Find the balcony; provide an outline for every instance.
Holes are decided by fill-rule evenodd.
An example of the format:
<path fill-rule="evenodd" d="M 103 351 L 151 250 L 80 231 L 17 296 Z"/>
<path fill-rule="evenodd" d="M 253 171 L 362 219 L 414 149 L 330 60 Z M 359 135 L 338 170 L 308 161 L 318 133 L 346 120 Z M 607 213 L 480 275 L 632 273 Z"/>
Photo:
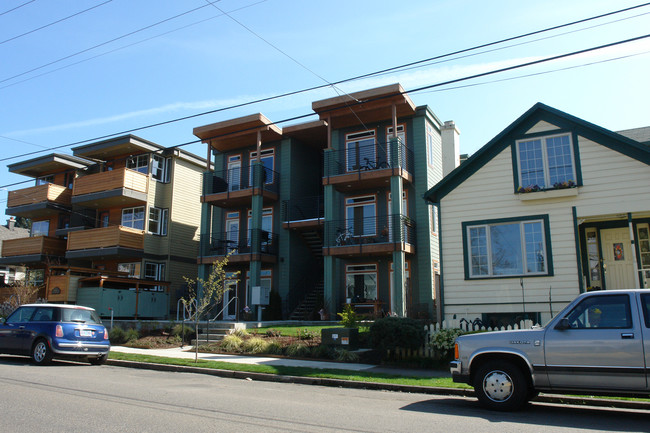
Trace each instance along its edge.
<path fill-rule="evenodd" d="M 71 199 L 72 204 L 78 204 L 86 207 L 95 208 L 126 207 L 140 205 L 147 202 L 148 184 L 148 175 L 133 170 L 124 168 L 84 176 L 75 179 Z"/>
<path fill-rule="evenodd" d="M 6 213 L 10 215 L 26 217 L 31 219 L 47 217 L 61 212 L 70 210 L 71 200 L 71 190 L 62 185 L 48 184 L 50 183 L 8 192 L 7 210 Z"/>
<path fill-rule="evenodd" d="M 396 251 L 403 251 L 410 254 L 415 253 L 416 235 L 415 221 L 401 215 L 390 215 L 392 216 L 357 218 L 350 220 L 342 220 L 326 221 L 325 226 L 323 248 L 323 255 L 336 256 L 386 255 Z"/>
<path fill-rule="evenodd" d="M 4 240 L 2 244 L 2 251 L 0 264 L 18 264 L 41 263 L 46 261 L 50 258 L 60 258 L 64 257 L 66 248 L 66 240 L 47 236 L 38 236 L 36 237 L 30 237 Z"/>
<path fill-rule="evenodd" d="M 323 185 L 333 185 L 340 191 L 381 187 L 389 186 L 391 176 L 401 176 L 405 181 L 412 182 L 414 162 L 413 152 L 396 138 L 387 143 L 354 146 L 349 143 L 347 149 L 325 151 Z"/>
<path fill-rule="evenodd" d="M 122 226 L 112 226 L 110 227 L 76 231 L 70 232 L 68 236 L 66 258 L 70 259 L 85 258 L 99 259 L 129 257 L 143 257 L 144 247 L 144 231 Z"/>
<path fill-rule="evenodd" d="M 227 232 L 216 233 L 211 236 L 206 235 L 202 235 L 201 240 L 205 254 L 199 258 L 199 264 L 211 264 L 216 260 L 230 254 L 229 259 L 229 263 L 239 263 L 253 261 L 260 261 L 268 263 L 274 263 L 277 261 L 279 237 L 278 234 L 259 229 L 254 230 L 249 230 L 245 239 L 239 239 L 239 237 Z"/>
<path fill-rule="evenodd" d="M 302 197 L 297 199 L 285 200 L 282 203 L 282 215 L 283 227 L 287 229 L 310 229 L 322 226 L 324 215 L 324 203 L 323 196 L 312 196 L 310 197 Z"/>
<path fill-rule="evenodd" d="M 225 208 L 231 208 L 250 205 L 252 197 L 261 193 L 265 205 L 278 200 L 280 182 L 279 173 L 264 166 L 259 167 L 253 176 L 255 165 L 242 166 L 221 171 L 210 172 L 204 173 L 203 183 L 204 191 L 201 201 Z"/>

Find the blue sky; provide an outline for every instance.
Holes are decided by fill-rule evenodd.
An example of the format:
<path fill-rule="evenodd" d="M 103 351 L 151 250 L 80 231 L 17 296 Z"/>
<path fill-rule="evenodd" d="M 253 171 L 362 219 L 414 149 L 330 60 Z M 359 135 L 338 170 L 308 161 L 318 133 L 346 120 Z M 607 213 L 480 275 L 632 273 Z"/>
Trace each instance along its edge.
<path fill-rule="evenodd" d="M 643 1 L 570 0 L 533 2 L 509 0 L 410 0 L 406 2 L 353 0 L 222 0 L 210 5 L 204 0 L 32 0 L 1 0 L 0 11 L 0 159 L 98 137 L 287 92 L 313 87 L 639 4 Z M 609 129 L 619 130 L 650 125 L 648 102 L 650 98 L 650 38 L 613 48 L 412 94 L 416 105 L 428 104 L 441 120 L 454 120 L 460 130 L 461 153 L 473 153 L 535 103 L 542 102 Z M 258 112 L 275 121 L 310 113 L 312 101 L 397 82 L 407 90 L 556 55 L 650 34 L 650 5 L 623 14 L 485 49 L 473 55 L 325 88 L 316 91 L 143 130 L 134 134 L 168 147 L 197 140 L 191 133 L 194 127 Z M 52 152 L 0 161 L 0 186 L 22 181 L 28 178 L 8 173 L 6 165 Z M 183 147 L 204 158 L 206 145 L 198 144 Z M 6 206 L 7 191 L 27 185 L 0 189 L 0 209 Z M 94 6 L 92 10 L 36 31 L 31 31 Z"/>

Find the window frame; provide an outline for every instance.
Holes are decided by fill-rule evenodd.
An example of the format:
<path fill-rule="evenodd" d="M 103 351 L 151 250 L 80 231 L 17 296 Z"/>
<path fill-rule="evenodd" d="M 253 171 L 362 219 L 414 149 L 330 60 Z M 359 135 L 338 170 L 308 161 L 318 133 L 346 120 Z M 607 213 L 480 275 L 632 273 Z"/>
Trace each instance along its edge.
<path fill-rule="evenodd" d="M 171 179 L 170 173 L 171 171 L 171 157 L 164 157 L 160 155 L 154 153 L 152 155 L 151 166 L 151 170 L 152 178 L 157 181 L 163 183 L 169 183 Z"/>
<path fill-rule="evenodd" d="M 345 268 L 345 282 L 346 298 L 354 299 L 354 290 L 355 286 L 349 284 L 348 276 L 352 276 L 363 275 L 364 277 L 368 275 L 374 278 L 375 285 L 374 294 L 375 295 L 374 299 L 370 298 L 362 298 L 366 301 L 371 300 L 378 300 L 379 296 L 379 281 L 378 277 L 379 271 L 379 267 L 377 263 L 368 262 L 370 263 L 361 263 L 347 264 Z M 350 294 L 350 289 L 352 286 L 352 294 Z"/>
<path fill-rule="evenodd" d="M 263 180 L 263 185 L 273 184 L 275 180 L 274 178 L 275 166 L 275 147 L 263 149 L 260 152 L 260 161 L 264 167 Z M 253 181 L 253 163 L 256 162 L 257 154 L 257 150 L 249 152 L 249 186 L 254 186 Z M 265 163 L 264 160 L 271 160 L 270 168 L 271 172 L 267 175 L 267 169 L 269 169 Z"/>
<path fill-rule="evenodd" d="M 538 186 L 540 191 L 558 189 L 551 181 L 547 140 L 562 137 L 567 137 L 569 141 L 568 146 L 571 154 L 572 170 L 572 177 L 563 181 L 564 182 L 572 181 L 575 187 L 581 185 L 581 177 L 579 159 L 579 154 L 577 146 L 578 140 L 575 134 L 568 131 L 553 131 L 553 133 L 546 132 L 537 134 L 532 134 L 516 140 L 513 146 L 513 166 L 515 178 L 515 192 L 520 192 L 519 188 L 526 188 L 534 186 Z M 542 163 L 542 173 L 545 186 L 534 184 L 527 185 L 522 182 L 522 162 L 520 152 L 521 144 L 540 140 Z"/>
<path fill-rule="evenodd" d="M 345 207 L 345 229 L 351 229 L 352 236 L 357 237 L 372 237 L 377 235 L 377 223 L 378 219 L 377 214 L 377 197 L 373 194 L 367 195 L 345 197 L 344 209 Z M 356 207 L 360 207 L 364 208 L 368 207 L 372 207 L 373 211 L 373 216 L 365 216 L 365 210 L 362 220 L 361 234 L 358 234 L 355 229 L 354 222 L 354 214 L 351 219 L 348 214 L 348 210 Z M 374 218 L 373 224 L 366 225 L 364 220 L 367 218 Z M 366 233 L 366 229 L 372 227 L 372 233 Z"/>
<path fill-rule="evenodd" d="M 360 156 L 356 160 L 356 169 L 354 165 L 350 165 L 350 148 L 353 147 L 358 149 L 366 146 L 372 150 L 372 153 L 367 154 L 372 157 L 367 159 L 377 162 L 376 150 L 377 142 L 377 133 L 375 129 L 370 129 L 346 134 L 344 147 L 345 151 L 345 172 L 354 172 L 359 171 L 362 163 L 360 159 L 365 158 L 359 151 L 355 152 L 355 158 L 357 152 Z M 372 140 L 372 144 L 364 142 Z"/>
<path fill-rule="evenodd" d="M 145 230 L 145 226 L 146 218 L 145 210 L 146 210 L 144 206 L 135 206 L 137 207 L 126 208 L 122 209 L 121 216 L 120 225 L 138 230 Z M 135 216 L 135 209 L 142 209 L 142 227 L 135 227 L 130 225 L 126 225 L 124 217 L 126 212 L 130 211 Z M 140 219 L 135 219 L 134 217 L 133 221 L 140 221 Z"/>
<path fill-rule="evenodd" d="M 148 154 L 141 154 L 139 155 L 134 155 L 127 157 L 126 162 L 126 168 L 145 174 L 149 175 L 150 155 Z M 144 172 L 142 168 L 147 168 Z M 144 160 L 144 166 L 142 163 Z M 132 167 L 129 165 L 133 165 Z"/>
<path fill-rule="evenodd" d="M 533 215 L 517 217 L 476 221 L 468 221 L 462 222 L 463 252 L 464 268 L 465 280 L 499 279 L 510 278 L 521 278 L 548 277 L 554 275 L 552 255 L 552 250 L 549 217 L 548 215 Z M 520 257 L 522 265 L 522 273 L 499 275 L 493 274 L 491 258 L 491 246 L 489 243 L 489 228 L 493 226 L 511 224 L 518 223 L 520 229 L 519 233 L 524 235 L 523 239 L 520 236 L 521 248 Z M 540 221 L 542 230 L 542 244 L 544 249 L 544 253 L 546 272 L 526 272 L 527 259 L 525 246 L 526 242 L 523 224 Z M 481 227 L 486 228 L 486 239 L 488 251 L 488 274 L 479 274 L 475 275 L 472 273 L 471 240 L 469 232 L 471 228 L 476 228 Z"/>
<path fill-rule="evenodd" d="M 30 237 L 49 236 L 50 220 L 42 220 L 38 221 L 33 221 L 30 230 Z M 41 225 L 45 227 L 45 232 L 41 229 L 35 232 L 35 228 L 37 228 Z"/>
<path fill-rule="evenodd" d="M 150 206 L 148 215 L 147 228 L 148 233 L 159 236 L 166 236 L 167 232 L 168 222 L 167 223 L 168 215 L 168 208 L 161 208 L 153 206 Z M 158 225 L 155 230 L 152 230 L 151 223 L 154 222 Z M 152 218 L 152 212 L 157 214 L 157 218 Z"/>

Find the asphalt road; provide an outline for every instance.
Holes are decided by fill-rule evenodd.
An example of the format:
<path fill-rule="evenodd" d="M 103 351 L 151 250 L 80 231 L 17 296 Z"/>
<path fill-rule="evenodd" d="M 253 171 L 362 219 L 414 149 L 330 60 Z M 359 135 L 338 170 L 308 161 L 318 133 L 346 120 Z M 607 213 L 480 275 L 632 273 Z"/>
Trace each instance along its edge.
<path fill-rule="evenodd" d="M 482 409 L 473 398 L 452 397 L 314 386 L 224 378 L 187 373 L 175 373 L 107 366 L 96 367 L 80 364 L 58 362 L 46 367 L 33 366 L 26 358 L 0 356 L 0 432 L 328 432 L 514 432 L 646 432 L 650 430 L 650 412 L 616 409 L 593 409 L 536 403 L 517 413 L 495 413 Z"/>

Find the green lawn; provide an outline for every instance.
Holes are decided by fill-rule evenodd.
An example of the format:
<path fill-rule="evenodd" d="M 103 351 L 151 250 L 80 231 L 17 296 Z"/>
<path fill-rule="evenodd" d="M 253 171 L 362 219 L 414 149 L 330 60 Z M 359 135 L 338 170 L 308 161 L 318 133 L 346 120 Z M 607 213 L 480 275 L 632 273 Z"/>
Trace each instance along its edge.
<path fill-rule="evenodd" d="M 108 358 L 112 359 L 163 364 L 219 369 L 224 370 L 262 373 L 317 378 L 342 379 L 363 382 L 371 382 L 420 386 L 456 388 L 471 388 L 467 385 L 453 383 L 451 378 L 428 378 L 414 377 L 333 369 L 319 369 L 300 367 L 273 366 L 240 364 L 216 361 L 198 360 L 197 364 L 192 360 L 152 356 L 148 355 L 130 354 L 115 352 L 111 352 Z"/>
<path fill-rule="evenodd" d="M 267 330 L 271 329 L 275 330 L 279 332 L 284 336 L 291 336 L 296 337 L 299 331 L 307 330 L 307 331 L 315 333 L 320 336 L 321 329 L 330 328 L 334 328 L 341 327 L 341 325 L 329 325 L 325 326 L 271 326 L 255 328 L 248 328 L 247 331 L 252 334 L 254 333 L 261 334 L 265 334 Z"/>

